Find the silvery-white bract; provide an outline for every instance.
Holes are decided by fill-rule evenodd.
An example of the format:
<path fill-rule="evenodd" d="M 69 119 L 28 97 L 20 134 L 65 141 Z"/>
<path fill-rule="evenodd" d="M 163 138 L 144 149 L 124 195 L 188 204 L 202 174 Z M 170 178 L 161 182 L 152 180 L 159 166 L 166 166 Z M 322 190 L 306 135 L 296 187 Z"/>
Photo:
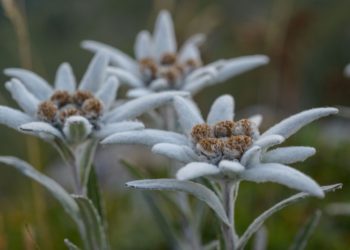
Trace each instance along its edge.
<path fill-rule="evenodd" d="M 140 122 L 131 120 L 148 110 L 156 107 L 172 100 L 173 96 L 177 94 L 187 95 L 182 92 L 163 92 L 133 100 L 116 107 L 113 105 L 116 98 L 119 82 L 115 76 L 106 77 L 105 71 L 108 64 L 108 54 L 98 52 L 92 60 L 78 87 L 70 65 L 66 63 L 62 63 L 57 71 L 53 87 L 45 80 L 33 72 L 24 69 L 10 68 L 5 70 L 5 74 L 13 78 L 5 84 L 7 89 L 24 112 L 5 106 L 0 106 L 0 123 L 23 132 L 35 135 L 47 140 L 58 140 L 73 144 L 80 143 L 89 138 L 100 139 L 117 132 L 132 130 L 143 129 L 144 125 Z"/>
<path fill-rule="evenodd" d="M 281 143 L 308 123 L 320 118 L 337 112 L 336 108 L 316 108 L 301 112 L 283 120 L 260 135 L 258 127 L 261 121 L 260 116 L 234 121 L 234 99 L 229 95 L 223 95 L 216 100 L 212 106 L 206 121 L 202 117 L 200 113 L 193 103 L 181 97 L 174 97 L 174 106 L 178 115 L 180 124 L 185 134 L 156 130 L 149 130 L 125 132 L 107 137 L 102 143 L 137 143 L 153 146 L 152 151 L 187 164 L 176 173 L 177 179 L 188 180 L 200 177 L 211 177 L 215 179 L 230 179 L 238 181 L 243 180 L 258 182 L 274 182 L 318 196 L 323 197 L 323 192 L 317 183 L 309 177 L 297 170 L 286 165 L 305 160 L 315 153 L 315 148 L 302 146 L 271 148 Z"/>
<path fill-rule="evenodd" d="M 350 77 L 350 64 L 349 64 L 345 67 L 344 72 L 345 76 Z"/>
<path fill-rule="evenodd" d="M 206 65 L 202 65 L 201 55 L 198 47 L 204 42 L 205 38 L 204 34 L 197 34 L 191 37 L 178 49 L 172 20 L 170 14 L 164 10 L 159 13 L 155 26 L 153 34 L 148 31 L 141 31 L 137 36 L 134 48 L 136 60 L 119 50 L 110 46 L 94 41 L 83 41 L 82 47 L 94 52 L 105 51 L 111 56 L 111 63 L 116 67 L 109 67 L 108 71 L 111 75 L 115 75 L 124 83 L 132 88 L 128 93 L 128 97 L 135 97 L 166 90 L 183 90 L 195 94 L 205 87 L 223 82 L 232 77 L 257 67 L 265 64 L 269 61 L 268 57 L 261 55 L 244 56 L 231 59 L 222 59 Z"/>

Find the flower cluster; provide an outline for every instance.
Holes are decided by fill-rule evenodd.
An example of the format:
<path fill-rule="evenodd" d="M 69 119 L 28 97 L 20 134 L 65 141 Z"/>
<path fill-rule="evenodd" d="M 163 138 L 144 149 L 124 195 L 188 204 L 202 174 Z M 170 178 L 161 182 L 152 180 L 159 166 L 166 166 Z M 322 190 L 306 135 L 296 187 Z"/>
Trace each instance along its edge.
<path fill-rule="evenodd" d="M 319 197 L 324 197 L 324 190 L 331 190 L 339 187 L 322 188 L 310 177 L 288 165 L 302 161 L 316 153 L 313 147 L 297 146 L 279 147 L 284 141 L 304 126 L 317 119 L 337 113 L 335 108 L 316 108 L 304 111 L 283 120 L 263 133 L 259 129 L 262 117 L 258 115 L 234 121 L 234 98 L 229 95 L 223 95 L 216 99 L 205 120 L 191 97 L 205 87 L 223 82 L 232 77 L 267 63 L 268 57 L 261 55 L 245 56 L 237 58 L 217 61 L 205 65 L 201 59 L 199 48 L 205 37 L 200 34 L 192 36 L 178 49 L 172 20 L 168 11 L 161 11 L 156 21 L 153 34 L 147 31 L 141 31 L 136 38 L 134 59 L 119 50 L 97 42 L 89 41 L 83 42 L 83 47 L 96 53 L 78 85 L 69 63 L 64 63 L 58 68 L 53 86 L 38 75 L 28 70 L 12 68 L 5 70 L 5 74 L 11 78 L 6 84 L 6 88 L 23 111 L 0 105 L 0 123 L 25 133 L 33 134 L 50 142 L 57 148 L 63 159 L 71 168 L 75 186 L 74 195 L 68 194 L 64 188 L 23 161 L 10 157 L 0 157 L 0 162 L 13 166 L 45 187 L 54 195 L 77 224 L 85 249 L 109 249 L 105 235 L 102 214 L 95 196 L 93 203 L 88 191 L 89 187 L 94 194 L 99 193 L 95 183 L 90 185 L 93 176 L 92 159 L 99 141 L 103 144 L 142 144 L 151 146 L 154 153 L 162 155 L 183 164 L 176 174 L 176 179 L 150 180 L 133 181 L 129 186 L 148 189 L 159 189 L 183 191 L 192 194 L 209 205 L 221 219 L 223 236 L 227 249 L 242 249 L 251 235 L 262 225 L 268 215 L 263 215 L 264 219 L 256 220 L 240 239 L 234 231 L 233 205 L 240 181 L 273 182 Z M 169 122 L 174 131 L 145 128 L 144 123 L 134 120 L 149 111 L 158 112 L 157 108 L 170 105 L 176 112 L 177 118 Z M 120 83 L 131 87 L 126 95 L 135 99 L 116 103 Z M 198 182 L 197 178 L 206 178 L 209 182 L 221 187 L 221 195 Z M 65 241 L 70 249 L 79 249 L 70 242 Z M 278 207 L 266 214 L 271 214 L 281 208 Z M 165 120 L 171 116 L 161 118 Z M 187 216 L 187 211 L 182 214 Z"/>
<path fill-rule="evenodd" d="M 94 52 L 104 51 L 110 55 L 112 67 L 108 68 L 109 73 L 118 77 L 122 83 L 126 84 L 132 88 L 128 93 L 128 97 L 136 97 L 156 92 L 168 90 L 183 90 L 195 94 L 207 86 L 223 82 L 232 77 L 265 64 L 268 62 L 268 58 L 263 55 L 244 56 L 232 59 L 222 59 L 206 65 L 202 63 L 200 52 L 198 47 L 204 42 L 205 38 L 204 34 L 197 34 L 189 38 L 180 49 L 177 49 L 177 44 L 172 20 L 170 14 L 164 10 L 158 15 L 153 34 L 147 31 L 141 31 L 137 36 L 134 48 L 136 60 L 119 50 L 108 45 L 93 41 L 85 41 L 81 44 L 84 48 Z"/>
<path fill-rule="evenodd" d="M 276 182 L 286 186 L 310 193 L 316 196 L 323 197 L 323 192 L 318 185 L 310 178 L 297 170 L 285 165 L 304 160 L 315 153 L 315 149 L 310 147 L 281 147 L 269 149 L 282 143 L 289 137 L 305 125 L 317 119 L 337 112 L 336 108 L 319 108 L 308 110 L 292 116 L 282 121 L 260 135 L 258 127 L 262 118 L 258 116 L 234 122 L 234 99 L 228 95 L 223 95 L 216 100 L 212 106 L 206 121 L 202 117 L 191 101 L 180 97 L 174 97 L 174 104 L 184 135 L 172 132 L 146 129 L 138 132 L 125 132 L 112 135 L 103 140 L 102 143 L 135 143 L 153 146 L 152 151 L 187 164 L 177 172 L 177 179 L 186 180 L 202 177 L 212 177 L 218 179 L 247 180 L 257 182 Z"/>

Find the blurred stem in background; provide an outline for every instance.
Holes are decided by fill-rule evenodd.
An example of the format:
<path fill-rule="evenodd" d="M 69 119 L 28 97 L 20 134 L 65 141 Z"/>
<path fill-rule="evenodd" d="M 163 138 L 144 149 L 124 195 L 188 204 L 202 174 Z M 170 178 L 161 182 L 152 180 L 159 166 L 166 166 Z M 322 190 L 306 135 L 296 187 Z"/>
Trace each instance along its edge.
<path fill-rule="evenodd" d="M 15 0 L 1 0 L 5 15 L 7 16 L 10 21 L 17 36 L 18 50 L 18 54 L 20 62 L 20 67 L 31 70 L 33 66 L 32 63 L 32 57 L 30 39 L 26 17 L 24 8 L 20 6 L 19 2 Z M 34 211 L 38 211 L 36 214 L 36 222 L 39 227 L 38 236 L 39 234 L 44 249 L 52 249 L 52 244 L 50 240 L 48 227 L 44 218 L 47 216 L 45 203 L 44 200 L 44 194 L 38 184 L 32 182 L 34 205 L 35 207 Z M 43 168 L 41 160 L 40 146 L 38 139 L 30 136 L 26 138 L 27 156 L 30 163 L 40 171 Z M 21 4 L 24 6 L 24 0 Z"/>

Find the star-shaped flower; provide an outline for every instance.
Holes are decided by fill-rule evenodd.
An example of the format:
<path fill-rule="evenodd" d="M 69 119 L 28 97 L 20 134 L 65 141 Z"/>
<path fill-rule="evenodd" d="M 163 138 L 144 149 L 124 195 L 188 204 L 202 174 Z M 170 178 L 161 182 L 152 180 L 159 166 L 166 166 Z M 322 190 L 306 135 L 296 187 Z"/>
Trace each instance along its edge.
<path fill-rule="evenodd" d="M 188 91 L 194 94 L 198 92 L 205 87 L 223 82 L 232 77 L 249 70 L 268 63 L 268 58 L 263 55 L 244 56 L 231 59 L 219 60 L 209 64 L 203 65 L 198 47 L 204 42 L 205 38 L 204 34 L 197 34 L 191 37 L 178 49 L 172 20 L 170 14 L 164 10 L 158 15 L 153 34 L 147 31 L 141 31 L 137 36 L 134 48 L 136 60 L 119 50 L 108 45 L 93 41 L 84 41 L 82 44 L 83 47 L 94 52 L 105 51 L 111 56 L 111 62 L 115 67 L 111 67 L 107 70 L 110 74 L 118 76 L 122 83 L 129 85 L 132 89 L 127 93 L 131 97 L 142 96 L 150 93 L 168 90 L 181 90 Z"/>
<path fill-rule="evenodd" d="M 5 70 L 5 74 L 13 78 L 6 83 L 6 88 L 24 112 L 5 106 L 0 106 L 0 123 L 23 132 L 33 134 L 50 141 L 58 140 L 73 145 L 81 143 L 88 139 L 100 139 L 117 132 L 144 128 L 143 123 L 136 121 L 131 121 L 142 113 L 172 100 L 173 96 L 177 94 L 187 95 L 182 92 L 165 92 L 147 96 L 127 102 L 119 106 L 114 105 L 119 85 L 117 78 L 113 76 L 106 78 L 106 68 L 108 64 L 108 55 L 104 53 L 98 53 L 92 60 L 78 87 L 70 65 L 66 63 L 61 64 L 57 71 L 53 87 L 45 80 L 36 74 L 28 70 L 12 68 Z"/>
<path fill-rule="evenodd" d="M 188 180 L 200 177 L 207 177 L 221 179 L 230 179 L 238 181 L 245 180 L 257 182 L 274 182 L 318 196 L 323 197 L 323 192 L 315 181 L 301 172 L 286 165 L 305 160 L 315 153 L 315 148 L 302 146 L 270 148 L 278 145 L 308 123 L 320 118 L 337 112 L 336 108 L 316 108 L 301 112 L 283 120 L 260 135 L 258 128 L 262 117 L 256 116 L 251 118 L 234 121 L 234 99 L 228 95 L 223 95 L 215 101 L 205 121 L 196 107 L 189 101 L 181 97 L 175 97 L 174 104 L 179 118 L 179 122 L 185 133 L 184 135 L 171 132 L 156 130 L 149 130 L 119 133 L 106 138 L 102 143 L 139 143 L 153 146 L 152 151 L 187 164 L 177 171 L 176 178 L 182 180 Z"/>

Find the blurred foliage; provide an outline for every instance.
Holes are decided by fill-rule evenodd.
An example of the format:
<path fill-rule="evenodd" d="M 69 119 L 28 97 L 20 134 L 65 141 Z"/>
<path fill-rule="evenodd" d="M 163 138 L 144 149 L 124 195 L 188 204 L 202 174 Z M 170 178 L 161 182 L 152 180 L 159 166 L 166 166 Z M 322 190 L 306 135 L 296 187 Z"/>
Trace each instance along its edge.
<path fill-rule="evenodd" d="M 157 12 L 162 8 L 169 9 L 173 13 L 179 44 L 191 34 L 204 31 L 208 36 L 208 41 L 202 48 L 204 62 L 210 62 L 218 59 L 258 53 L 267 55 L 272 59 L 269 65 L 240 76 L 220 86 L 204 90 L 195 98 L 205 113 L 214 99 L 225 92 L 235 96 L 238 113 L 262 112 L 266 117 L 264 127 L 269 126 L 283 117 L 309 107 L 328 105 L 350 106 L 350 80 L 343 77 L 343 68 L 350 60 L 350 4 L 348 0 L 287 1 L 270 0 L 232 1 L 228 0 L 212 1 L 163 1 L 157 0 L 153 1 L 71 0 L 52 1 L 36 0 L 20 0 L 19 4 L 26 15 L 30 37 L 33 61 L 33 70 L 49 80 L 53 80 L 56 68 L 63 61 L 69 61 L 80 77 L 92 55 L 78 47 L 83 39 L 93 39 L 110 44 L 132 54 L 135 35 L 142 29 L 152 29 Z M 0 249 L 64 249 L 63 239 L 69 237 L 74 242 L 80 242 L 73 223 L 54 200 L 45 193 L 40 192 L 27 180 L 13 170 L 2 167 L 0 173 Z M 282 211 L 267 222 L 270 249 L 283 249 L 290 244 L 299 228 L 317 207 L 322 210 L 329 202 L 350 201 L 349 175 L 350 171 L 350 137 L 348 133 L 332 136 L 329 132 L 328 126 L 334 126 L 339 133 L 350 130 L 350 121 L 340 122 L 338 118 L 330 118 L 305 128 L 287 142 L 291 145 L 309 145 L 317 148 L 318 153 L 306 162 L 295 165 L 322 184 L 344 182 L 344 189 L 327 195 L 324 200 L 310 199 Z M 117 191 L 104 188 L 103 193 L 109 226 L 109 235 L 114 249 L 169 249 L 139 191 L 121 190 Z M 242 232 L 259 213 L 293 192 L 293 191 L 274 184 L 260 184 L 242 183 L 238 200 L 237 215 L 238 232 Z M 350 249 L 350 217 L 332 217 L 324 213 L 318 227 L 309 242 L 308 249 Z M 16 34 L 11 23 L 0 8 L 0 69 L 21 66 Z M 1 155 L 13 155 L 26 159 L 26 137 L 2 126 L 0 132 L 1 139 L 0 150 Z M 215 220 L 212 212 L 207 210 L 203 229 L 204 243 L 216 238 L 217 228 L 212 226 Z M 42 165 L 47 166 L 58 158 L 47 144 L 40 142 Z M 1 84 L 0 89 L 0 103 L 7 105 L 15 105 Z M 157 168 L 163 175 L 165 166 L 152 166 L 153 177 Z M 0 81 L 4 83 L 7 77 L 0 74 Z M 142 169 L 149 169 L 146 162 Z M 159 200 L 159 193 L 152 195 Z M 115 179 L 119 186 L 121 180 Z"/>

